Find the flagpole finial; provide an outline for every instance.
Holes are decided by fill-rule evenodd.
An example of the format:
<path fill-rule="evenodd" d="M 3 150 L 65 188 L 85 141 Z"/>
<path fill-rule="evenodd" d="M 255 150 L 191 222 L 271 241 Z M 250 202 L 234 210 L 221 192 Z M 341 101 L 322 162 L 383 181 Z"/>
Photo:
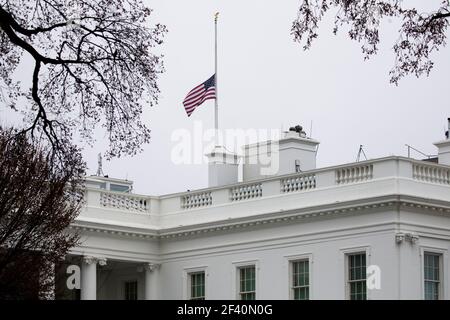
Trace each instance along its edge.
<path fill-rule="evenodd" d="M 219 12 L 216 12 L 214 16 L 215 18 L 215 22 L 219 21 L 218 20 Z"/>

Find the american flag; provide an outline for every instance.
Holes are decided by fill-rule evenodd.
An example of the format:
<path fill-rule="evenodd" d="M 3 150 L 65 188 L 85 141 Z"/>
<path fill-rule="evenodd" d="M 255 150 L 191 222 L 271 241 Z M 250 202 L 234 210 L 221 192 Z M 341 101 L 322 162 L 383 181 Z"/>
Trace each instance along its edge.
<path fill-rule="evenodd" d="M 209 99 L 216 99 L 215 80 L 215 74 L 203 83 L 197 86 L 189 92 L 183 102 L 188 118 L 193 112 L 193 111 L 205 101 Z"/>

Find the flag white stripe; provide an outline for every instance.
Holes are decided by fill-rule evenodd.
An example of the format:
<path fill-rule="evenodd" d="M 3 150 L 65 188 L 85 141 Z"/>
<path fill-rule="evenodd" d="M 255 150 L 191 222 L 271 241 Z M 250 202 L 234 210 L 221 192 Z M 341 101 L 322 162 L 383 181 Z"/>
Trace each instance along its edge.
<path fill-rule="evenodd" d="M 184 101 L 185 101 L 196 95 L 197 95 L 205 90 L 203 84 L 202 87 L 197 89 L 197 90 L 194 91 L 194 90 L 190 92 L 187 96 Z"/>
<path fill-rule="evenodd" d="M 189 103 L 185 104 L 185 108 L 191 108 L 193 106 L 197 106 L 203 97 L 202 95 L 201 97 L 200 97 L 197 99 Z"/>
<path fill-rule="evenodd" d="M 200 95 L 198 95 L 195 99 L 193 98 L 188 101 L 184 102 L 185 107 L 186 106 L 190 106 L 194 104 L 198 103 L 198 101 L 202 101 L 201 100 L 204 96 L 213 92 L 215 93 L 215 89 L 213 88 L 209 88 L 209 89 L 205 91 Z"/>
<path fill-rule="evenodd" d="M 214 84 L 215 74 L 206 81 L 192 89 L 187 95 L 184 100 L 183 103 L 185 110 L 189 117 L 197 107 L 207 100 L 212 99 L 216 99 L 216 90 Z"/>
<path fill-rule="evenodd" d="M 203 95 L 197 99 L 188 103 L 184 104 L 187 110 L 193 108 L 191 107 L 195 107 L 204 102 L 206 97 L 211 98 L 215 98 L 215 89 L 213 88 L 211 88 L 207 90 L 204 95 Z"/>
<path fill-rule="evenodd" d="M 184 104 L 189 103 L 192 101 L 197 99 L 197 98 L 202 96 L 202 94 L 203 96 L 205 92 L 204 88 L 201 92 L 195 94 L 195 95 L 187 97 L 183 102 Z"/>

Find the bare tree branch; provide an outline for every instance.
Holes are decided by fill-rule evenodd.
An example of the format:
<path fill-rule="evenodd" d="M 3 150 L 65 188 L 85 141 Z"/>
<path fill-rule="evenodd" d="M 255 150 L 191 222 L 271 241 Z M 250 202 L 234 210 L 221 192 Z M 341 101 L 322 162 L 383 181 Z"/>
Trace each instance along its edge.
<path fill-rule="evenodd" d="M 446 45 L 446 32 L 449 26 L 450 6 L 449 0 L 444 0 L 436 11 L 428 14 L 419 13 L 417 9 L 406 9 L 401 6 L 403 2 L 395 0 L 364 0 L 360 1 L 338 0 L 304 0 L 300 6 L 297 17 L 293 23 L 291 31 L 295 42 L 304 43 L 303 48 L 306 50 L 310 48 L 314 39 L 318 37 L 319 24 L 324 15 L 332 8 L 336 9 L 334 34 L 344 25 L 349 27 L 348 33 L 350 38 L 359 42 L 363 53 L 366 60 L 378 52 L 379 39 L 379 29 L 382 19 L 388 17 L 396 17 L 402 20 L 402 25 L 399 31 L 399 39 L 394 46 L 395 64 L 390 73 L 392 83 L 397 84 L 401 78 L 409 74 L 413 74 L 418 77 L 422 75 L 428 75 L 433 67 L 433 63 L 429 54 Z"/>
<path fill-rule="evenodd" d="M 82 205 L 84 165 L 76 149 L 71 149 L 72 153 L 66 153 L 63 168 L 53 166 L 50 160 L 53 152 L 48 148 L 43 148 L 33 143 L 23 135 L 17 135 L 11 131 L 5 131 L 0 128 L 0 299 L 37 299 L 39 291 L 46 291 L 54 285 L 51 265 L 56 264 L 64 258 L 70 248 L 76 245 L 79 239 L 77 234 L 67 232 L 68 227 L 78 215 Z"/>
<path fill-rule="evenodd" d="M 163 72 L 161 57 L 150 53 L 151 49 L 161 44 L 166 30 L 164 26 L 157 24 L 151 29 L 146 26 L 151 11 L 143 5 L 141 0 L 82 0 L 74 2 L 79 7 L 74 11 L 71 7 L 52 0 L 0 0 L 0 65 L 8 66 L 3 71 L 0 67 L 0 77 L 11 90 L 12 106 L 20 96 L 28 96 L 36 107 L 28 111 L 35 114 L 31 117 L 30 124 L 22 131 L 33 133 L 38 130 L 46 137 L 55 150 L 62 150 L 71 141 L 73 134 L 77 134 L 90 143 L 94 140 L 92 134 L 97 125 L 101 124 L 109 134 L 110 146 L 108 156 L 119 156 L 123 154 L 134 154 L 142 149 L 142 145 L 150 140 L 150 131 L 141 119 L 144 104 L 153 105 L 158 102 L 159 90 L 157 83 L 159 73 Z M 12 72 L 19 65 L 22 52 L 27 52 L 35 60 L 35 67 L 30 77 L 32 81 L 31 94 L 21 93 L 11 77 Z"/>

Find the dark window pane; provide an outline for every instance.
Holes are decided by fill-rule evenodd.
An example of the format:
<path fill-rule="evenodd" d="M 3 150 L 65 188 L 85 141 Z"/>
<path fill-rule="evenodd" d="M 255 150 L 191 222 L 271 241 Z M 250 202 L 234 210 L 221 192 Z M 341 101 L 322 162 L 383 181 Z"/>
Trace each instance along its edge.
<path fill-rule="evenodd" d="M 196 273 L 190 274 L 191 284 L 190 293 L 191 291 L 191 297 L 189 297 L 193 300 L 203 300 L 205 295 L 205 273 L 203 272 L 200 272 Z"/>
<path fill-rule="evenodd" d="M 301 261 L 296 261 L 292 262 L 292 280 L 293 300 L 305 300 L 309 299 L 309 260 L 303 260 Z"/>
<path fill-rule="evenodd" d="M 366 300 L 366 253 L 359 253 L 357 254 L 352 254 L 348 255 L 348 259 L 349 289 L 349 296 L 350 300 Z"/>
<path fill-rule="evenodd" d="M 439 300 L 440 282 L 440 254 L 426 253 L 424 255 L 424 296 L 426 300 Z"/>
<path fill-rule="evenodd" d="M 239 268 L 239 276 L 240 292 L 240 296 L 242 300 L 254 300 L 255 296 L 256 282 L 256 271 L 254 266 L 247 266 L 249 267 L 245 267 Z"/>
<path fill-rule="evenodd" d="M 130 282 L 125 282 L 124 299 L 127 300 L 137 300 L 137 281 L 128 281 Z"/>

